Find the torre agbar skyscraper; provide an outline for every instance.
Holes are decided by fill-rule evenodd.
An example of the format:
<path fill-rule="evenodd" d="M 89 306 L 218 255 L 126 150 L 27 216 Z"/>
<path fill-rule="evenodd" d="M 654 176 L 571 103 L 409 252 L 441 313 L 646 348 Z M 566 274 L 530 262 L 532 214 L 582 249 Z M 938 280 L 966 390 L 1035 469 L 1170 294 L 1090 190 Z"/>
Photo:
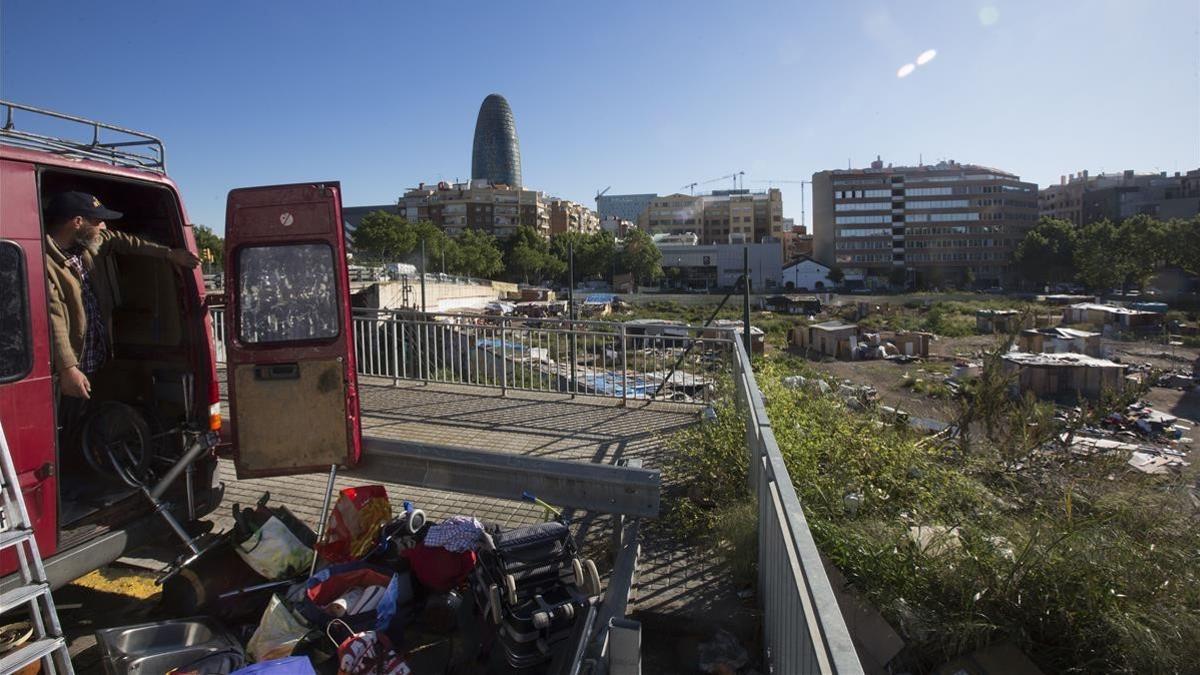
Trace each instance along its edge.
<path fill-rule="evenodd" d="M 478 114 L 474 137 L 472 160 L 472 180 L 480 179 L 517 188 L 521 187 L 521 165 L 519 145 L 513 113 L 506 99 L 498 94 L 491 94 L 484 99 Z"/>

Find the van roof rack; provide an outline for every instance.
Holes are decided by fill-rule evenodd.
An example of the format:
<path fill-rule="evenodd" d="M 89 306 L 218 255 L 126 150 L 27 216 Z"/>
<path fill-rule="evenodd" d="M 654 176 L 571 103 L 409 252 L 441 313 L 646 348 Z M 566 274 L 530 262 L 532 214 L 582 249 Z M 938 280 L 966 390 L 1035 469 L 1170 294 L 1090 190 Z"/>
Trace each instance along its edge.
<path fill-rule="evenodd" d="M 6 101 L 0 100 L 0 107 L 5 108 L 4 123 L 0 130 L 0 143 L 51 152 L 57 154 L 97 160 L 120 166 L 149 170 L 165 174 L 165 147 L 159 138 L 140 132 L 92 120 Z M 14 110 L 32 114 L 42 121 L 49 119 L 66 121 L 91 129 L 91 142 L 64 139 L 16 128 Z M 101 141 L 102 130 L 111 138 Z"/>

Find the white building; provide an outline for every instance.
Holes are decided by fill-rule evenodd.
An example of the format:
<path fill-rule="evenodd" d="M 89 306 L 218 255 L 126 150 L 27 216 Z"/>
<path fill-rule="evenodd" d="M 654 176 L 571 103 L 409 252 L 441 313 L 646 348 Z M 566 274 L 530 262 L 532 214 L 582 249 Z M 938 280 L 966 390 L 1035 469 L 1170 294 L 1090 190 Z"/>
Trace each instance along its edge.
<path fill-rule="evenodd" d="M 811 291 L 828 289 L 836 285 L 829 278 L 830 267 L 808 257 L 803 257 L 784 267 L 781 272 L 780 285 L 788 289 Z"/>

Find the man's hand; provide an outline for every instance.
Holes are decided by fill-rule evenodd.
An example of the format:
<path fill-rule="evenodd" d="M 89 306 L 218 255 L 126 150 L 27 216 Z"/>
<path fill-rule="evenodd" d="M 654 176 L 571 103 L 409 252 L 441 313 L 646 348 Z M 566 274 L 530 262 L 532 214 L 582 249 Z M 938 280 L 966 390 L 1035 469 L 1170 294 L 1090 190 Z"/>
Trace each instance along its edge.
<path fill-rule="evenodd" d="M 177 266 L 190 268 L 194 269 L 200 264 L 201 260 L 197 255 L 185 249 L 171 249 L 168 255 L 168 259 Z"/>
<path fill-rule="evenodd" d="M 90 391 L 91 385 L 86 375 L 80 371 L 78 367 L 72 367 L 61 373 L 60 385 L 62 393 L 65 395 L 77 398 L 90 399 Z"/>

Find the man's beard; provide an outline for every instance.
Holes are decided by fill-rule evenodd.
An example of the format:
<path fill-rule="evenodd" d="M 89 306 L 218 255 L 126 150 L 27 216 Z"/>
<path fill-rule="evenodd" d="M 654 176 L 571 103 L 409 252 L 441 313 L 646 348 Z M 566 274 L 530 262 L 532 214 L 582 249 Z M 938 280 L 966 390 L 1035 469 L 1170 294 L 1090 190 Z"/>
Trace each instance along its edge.
<path fill-rule="evenodd" d="M 98 255 L 102 240 L 98 228 L 88 233 L 81 230 L 76 237 L 76 242 L 94 256 Z"/>

